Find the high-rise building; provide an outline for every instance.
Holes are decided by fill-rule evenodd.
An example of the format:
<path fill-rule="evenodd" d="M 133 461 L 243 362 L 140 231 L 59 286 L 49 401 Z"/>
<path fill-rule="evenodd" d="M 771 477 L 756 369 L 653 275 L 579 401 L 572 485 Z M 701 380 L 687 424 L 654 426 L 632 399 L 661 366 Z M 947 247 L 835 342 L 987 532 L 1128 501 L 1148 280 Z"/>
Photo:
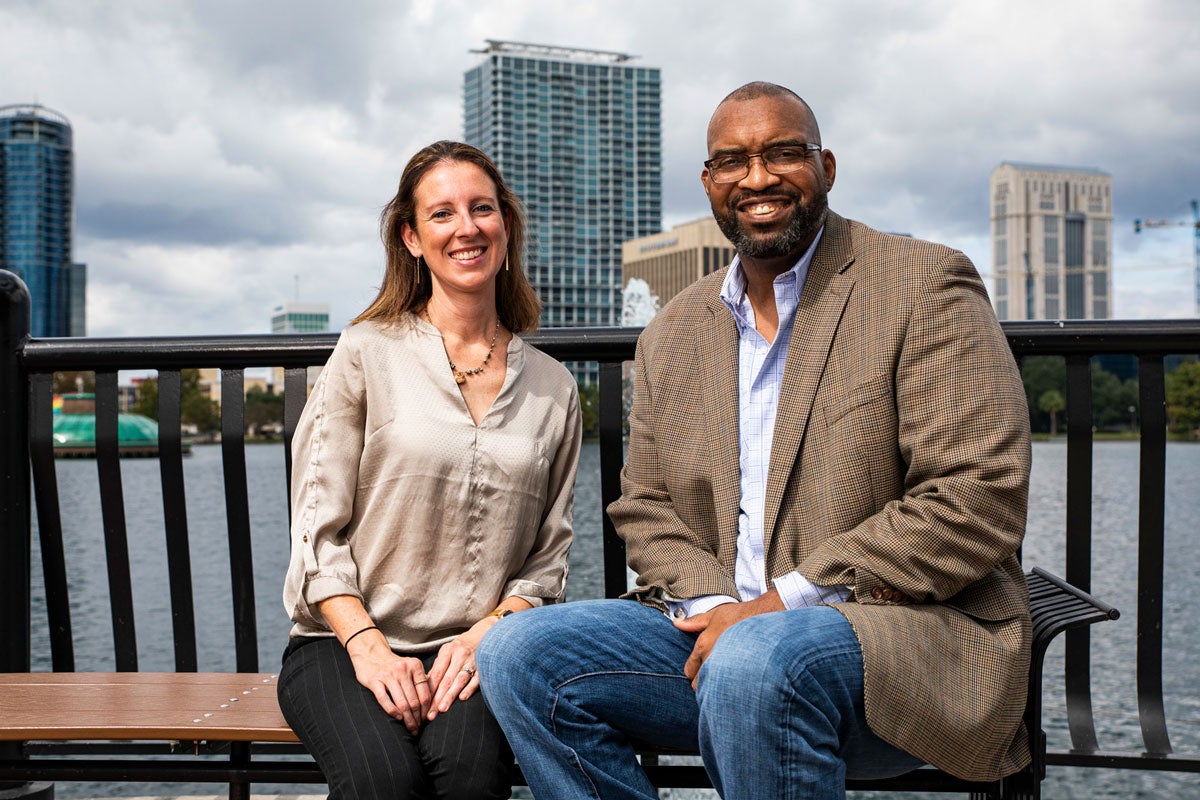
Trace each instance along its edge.
<path fill-rule="evenodd" d="M 1106 319 L 1112 315 L 1112 176 L 1097 169 L 1003 162 L 992 173 L 990 183 L 995 312 L 1000 319 L 1024 320 L 1051 319 Z"/>
<path fill-rule="evenodd" d="M 323 303 L 286 302 L 274 307 L 271 318 L 271 330 L 272 334 L 291 333 L 316 333 L 329 331 L 330 305 Z"/>
<path fill-rule="evenodd" d="M 622 244 L 622 272 L 626 283 L 634 278 L 644 280 L 662 305 L 693 282 L 730 264 L 735 254 L 734 247 L 723 234 L 712 215 L 675 226 L 668 231 L 628 241 Z"/>
<path fill-rule="evenodd" d="M 72 262 L 73 204 L 73 169 L 72 128 L 64 116 L 38 105 L 9 105 L 0 107 L 0 267 L 18 274 L 29 288 L 32 303 L 31 318 L 33 337 L 82 336 L 86 331 L 85 303 L 86 265 Z"/>
<path fill-rule="evenodd" d="M 604 326 L 618 324 L 621 307 L 621 242 L 662 230 L 662 172 L 661 85 L 659 69 L 631 64 L 635 57 L 620 53 L 488 40 L 478 64 L 464 74 L 464 138 L 493 158 L 510 187 L 525 201 L 528 223 L 527 274 L 543 302 L 542 324 L 549 326 Z M 594 370 L 573 365 L 578 378 L 595 380 Z"/>

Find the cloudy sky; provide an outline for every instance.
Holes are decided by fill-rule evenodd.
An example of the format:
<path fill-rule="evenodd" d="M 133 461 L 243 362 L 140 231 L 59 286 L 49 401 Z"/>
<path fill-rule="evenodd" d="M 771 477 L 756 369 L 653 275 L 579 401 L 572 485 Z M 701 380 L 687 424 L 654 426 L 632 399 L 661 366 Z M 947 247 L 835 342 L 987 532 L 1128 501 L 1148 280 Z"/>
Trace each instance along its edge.
<path fill-rule="evenodd" d="M 839 166 L 831 207 L 884 230 L 907 232 L 962 248 L 989 275 L 987 178 L 1000 161 L 1017 160 L 1100 168 L 1114 176 L 1114 312 L 1125 319 L 1192 314 L 1192 230 L 1183 226 L 1132 234 L 1133 218 L 1191 221 L 1189 201 L 1200 193 L 1200 5 L 1193 0 L 922 0 L 736 3 L 710 0 L 570 2 L 337 2 L 192 0 L 0 0 L 0 104 L 38 102 L 68 116 L 74 127 L 77 167 L 75 259 L 89 264 L 88 333 L 97 336 L 266 332 L 272 306 L 294 298 L 330 302 L 334 327 L 341 327 L 373 297 L 383 269 L 376 221 L 410 155 L 434 138 L 462 138 L 461 80 L 487 38 L 621 51 L 661 69 L 663 86 L 665 223 L 668 227 L 709 213 L 698 181 L 707 118 L 722 95 L 748 80 L 784 83 L 809 99 Z"/>

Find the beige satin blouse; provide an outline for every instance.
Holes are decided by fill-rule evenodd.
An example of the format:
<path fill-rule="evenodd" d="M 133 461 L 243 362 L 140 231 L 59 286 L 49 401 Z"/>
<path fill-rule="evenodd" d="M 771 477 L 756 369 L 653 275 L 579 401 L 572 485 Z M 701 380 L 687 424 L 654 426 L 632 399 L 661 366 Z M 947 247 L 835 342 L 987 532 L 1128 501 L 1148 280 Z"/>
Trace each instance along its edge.
<path fill-rule="evenodd" d="M 568 569 L 574 487 L 581 437 L 581 419 L 576 383 L 563 365 L 514 336 L 508 346 L 507 376 L 494 404 L 476 427 L 450 370 L 439 331 L 423 319 L 407 315 L 390 327 L 367 321 L 344 330 L 305 407 L 293 441 L 291 558 L 283 594 L 285 609 L 295 623 L 290 635 L 332 635 L 316 608 L 319 601 L 342 594 L 359 597 L 396 652 L 433 651 L 485 616 L 505 597 L 517 595 L 536 605 L 562 600 Z"/>

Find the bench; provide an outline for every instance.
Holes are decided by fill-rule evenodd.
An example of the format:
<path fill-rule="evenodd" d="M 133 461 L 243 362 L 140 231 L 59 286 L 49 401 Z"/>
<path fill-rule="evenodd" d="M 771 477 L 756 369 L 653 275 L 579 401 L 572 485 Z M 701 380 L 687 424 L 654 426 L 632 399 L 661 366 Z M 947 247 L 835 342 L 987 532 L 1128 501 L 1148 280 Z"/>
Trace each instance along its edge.
<path fill-rule="evenodd" d="M 132 762 L 41 757 L 0 763 L 0 774 L 12 778 L 66 780 L 86 775 L 90 780 L 151 781 L 194 779 L 230 781 L 230 797 L 248 797 L 248 786 L 238 782 L 252 776 L 260 781 L 320 781 L 312 763 L 250 761 L 245 745 L 252 742 L 298 742 L 279 710 L 275 689 L 277 675 L 268 673 L 95 673 L 0 673 L 0 741 L 50 742 L 103 741 L 162 742 L 169 753 L 211 751 L 236 742 L 244 747 L 230 747 L 229 761 L 176 767 L 161 761 Z M 1049 642 L 1063 630 L 1119 617 L 1119 612 L 1038 567 L 1027 575 L 1033 618 L 1033 652 L 1026 719 L 1036 755 L 1028 768 L 997 783 L 979 784 L 963 781 L 933 769 L 920 769 L 908 775 L 881 781 L 848 781 L 848 788 L 935 791 L 965 791 L 978 798 L 1036 798 L 1045 770 L 1045 740 L 1040 724 L 1042 662 Z M 662 765 L 656 751 L 641 756 L 652 781 L 661 786 L 700 787 L 710 785 L 702 767 L 695 765 Z M 518 767 L 513 783 L 522 783 Z"/>
<path fill-rule="evenodd" d="M 0 611 L 0 797 L 50 797 L 43 781 L 195 781 L 228 784 L 230 798 L 249 798 L 251 783 L 321 783 L 322 777 L 278 712 L 270 674 L 259 669 L 244 417 L 245 369 L 282 366 L 285 371 L 284 439 L 289 443 L 306 396 L 306 368 L 326 361 L 337 335 L 247 336 L 101 340 L 28 340 L 28 306 L 23 317 L 9 306 L 0 311 L 0 450 L 6 478 L 0 490 L 0 578 L 8 592 Z M 104 541 L 116 673 L 76 671 L 70 606 L 98 600 L 68 585 L 51 432 L 54 371 L 94 370 L 96 386 L 96 463 L 100 483 Z M 236 672 L 219 674 L 198 672 L 196 621 L 190 574 L 188 517 L 179 429 L 182 369 L 221 367 L 222 458 Z M 175 665 L 171 672 L 139 672 L 117 432 L 118 370 L 157 369 L 159 374 L 160 468 Z M 1036 756 L 1028 769 L 993 784 L 972 784 L 927 767 L 888 781 L 850 782 L 848 788 L 964 792 L 976 798 L 1037 798 L 1048 760 L 1041 728 L 1042 661 L 1048 644 L 1059 632 L 1118 617 L 1116 610 L 1050 574 L 1035 568 L 1028 577 L 1036 623 L 1027 719 Z M 599 361 L 601 507 L 618 497 L 623 448 L 623 362 L 632 359 L 636 329 L 562 329 L 539 332 L 532 342 L 561 361 Z M 30 672 L 31 494 L 31 473 L 48 625 L 35 634 L 50 645 L 51 672 Z M 709 786 L 703 767 L 648 750 L 642 758 L 652 781 L 663 787 Z M 625 547 L 602 512 L 604 595 L 615 596 L 626 589 Z"/>

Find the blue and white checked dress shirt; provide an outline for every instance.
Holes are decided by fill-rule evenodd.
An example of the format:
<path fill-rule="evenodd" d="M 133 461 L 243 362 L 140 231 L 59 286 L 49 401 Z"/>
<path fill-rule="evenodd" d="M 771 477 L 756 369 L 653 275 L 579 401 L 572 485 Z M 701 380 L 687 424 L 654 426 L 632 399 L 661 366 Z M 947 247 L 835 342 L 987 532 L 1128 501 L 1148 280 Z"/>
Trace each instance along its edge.
<path fill-rule="evenodd" d="M 774 292 L 779 323 L 774 342 L 768 342 L 756 329 L 754 312 L 746 293 L 746 279 L 739 259 L 735 257 L 721 289 L 720 297 L 733 314 L 739 334 L 739 378 L 738 383 L 740 496 L 735 581 L 741 600 L 754 599 L 769 591 L 765 565 L 764 532 L 765 492 L 780 390 L 797 307 L 812 256 L 821 237 L 819 235 L 793 268 L 775 279 Z M 796 571 L 773 580 L 785 606 L 790 609 L 846 600 L 849 595 L 848 587 L 814 585 Z M 670 603 L 670 613 L 676 617 L 689 617 L 739 599 L 721 595 L 709 595 Z"/>

